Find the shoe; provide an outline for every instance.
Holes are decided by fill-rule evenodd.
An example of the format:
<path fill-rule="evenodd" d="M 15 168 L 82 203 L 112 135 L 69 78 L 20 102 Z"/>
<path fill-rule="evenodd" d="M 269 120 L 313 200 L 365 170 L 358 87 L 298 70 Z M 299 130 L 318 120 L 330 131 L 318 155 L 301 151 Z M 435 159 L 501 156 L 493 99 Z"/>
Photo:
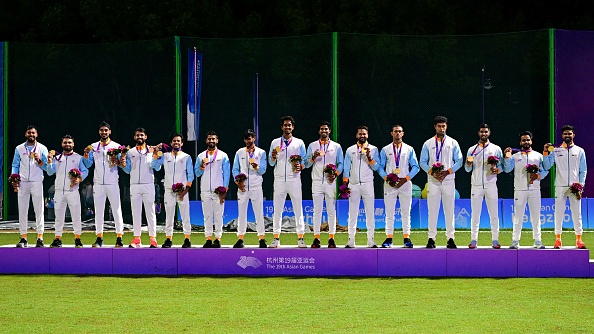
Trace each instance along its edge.
<path fill-rule="evenodd" d="M 501 246 L 498 241 L 499 240 L 493 240 L 492 243 L 492 248 L 495 249 L 500 249 L 501 247 Z"/>
<path fill-rule="evenodd" d="M 16 247 L 19 248 L 26 248 L 28 246 L 28 242 L 27 239 L 23 238 L 21 238 L 19 242 L 20 243 L 17 243 Z"/>
<path fill-rule="evenodd" d="M 512 249 L 518 249 L 519 247 L 519 241 L 517 240 L 512 240 L 512 242 L 509 248 Z"/>
<path fill-rule="evenodd" d="M 413 248 L 414 246 L 411 240 L 409 239 L 411 238 L 404 238 L 403 245 L 404 243 L 404 248 Z"/>
<path fill-rule="evenodd" d="M 534 243 L 533 247 L 537 249 L 545 249 L 545 247 L 542 242 L 543 241 L 538 240 L 537 239 Z"/>
<path fill-rule="evenodd" d="M 267 244 L 265 239 L 260 239 L 259 242 L 259 248 L 268 248 Z"/>
<path fill-rule="evenodd" d="M 477 240 L 472 240 L 470 244 L 468 246 L 469 249 L 476 249 L 477 245 Z"/>
<path fill-rule="evenodd" d="M 50 245 L 50 248 L 57 248 L 62 247 L 62 243 L 61 239 L 55 238 Z"/>
<path fill-rule="evenodd" d="M 369 241 L 368 239 L 367 248 L 378 248 L 377 244 L 375 243 L 373 239 L 370 239 Z"/>
<path fill-rule="evenodd" d="M 355 239 L 353 238 L 349 238 L 346 246 L 344 247 L 347 248 L 355 248 Z"/>
<path fill-rule="evenodd" d="M 220 240 L 219 239 L 215 239 L 213 242 L 213 244 L 211 248 L 221 248 Z"/>
<path fill-rule="evenodd" d="M 140 248 L 141 246 L 141 241 L 140 237 L 136 238 L 136 236 L 129 245 L 129 248 Z"/>
<path fill-rule="evenodd" d="M 44 247 L 44 244 L 42 239 L 38 238 L 36 242 L 36 246 L 34 247 L 39 248 Z"/>
<path fill-rule="evenodd" d="M 82 242 L 81 242 L 80 238 L 75 238 L 75 248 L 82 248 L 83 246 Z"/>
<path fill-rule="evenodd" d="M 303 238 L 298 238 L 298 248 L 307 248 L 307 245 L 305 243 Z"/>
<path fill-rule="evenodd" d="M 456 249 L 457 247 L 455 243 L 453 238 L 449 238 L 447 242 L 447 246 L 445 246 L 449 249 Z"/>
<path fill-rule="evenodd" d="M 238 239 L 234 245 L 233 244 L 233 248 L 244 248 L 244 241 L 242 239 Z"/>
<path fill-rule="evenodd" d="M 212 248 L 213 244 L 211 239 L 207 239 L 204 245 L 203 244 L 203 248 Z"/>
<path fill-rule="evenodd" d="M 561 249 L 562 247 L 562 240 L 560 239 L 556 239 L 554 246 L 554 249 Z"/>
<path fill-rule="evenodd" d="M 329 238 L 328 243 L 328 248 L 336 248 L 336 244 L 334 239 L 333 238 Z"/>
<path fill-rule="evenodd" d="M 151 238 L 150 241 L 150 247 L 148 248 L 158 248 L 158 246 L 157 239 L 155 238 Z"/>
<path fill-rule="evenodd" d="M 278 238 L 274 238 L 272 243 L 267 247 L 270 248 L 279 248 L 280 246 L 280 239 Z"/>
<path fill-rule="evenodd" d="M 587 248 L 584 242 L 580 239 L 581 240 L 576 240 L 576 248 L 579 249 L 587 249 Z"/>
<path fill-rule="evenodd" d="M 391 238 L 386 238 L 382 244 L 381 247 L 384 248 L 391 248 L 393 243 L 393 239 Z"/>
<path fill-rule="evenodd" d="M 120 248 L 123 247 L 122 237 L 121 239 L 121 237 L 117 237 L 115 245 L 116 248 Z"/>
<path fill-rule="evenodd" d="M 172 246 L 172 240 L 168 238 L 166 238 L 165 242 L 162 244 L 162 248 L 171 248 Z"/>
<path fill-rule="evenodd" d="M 191 248 L 191 243 L 189 238 L 185 238 L 183 244 L 182 243 L 182 248 Z"/>
<path fill-rule="evenodd" d="M 426 248 L 430 248 L 432 249 L 436 248 L 435 241 L 431 238 L 429 238 L 427 243 Z"/>
<path fill-rule="evenodd" d="M 311 248 L 315 248 L 316 249 L 321 248 L 321 244 L 319 239 L 318 238 L 314 238 L 314 240 L 311 246 Z"/>

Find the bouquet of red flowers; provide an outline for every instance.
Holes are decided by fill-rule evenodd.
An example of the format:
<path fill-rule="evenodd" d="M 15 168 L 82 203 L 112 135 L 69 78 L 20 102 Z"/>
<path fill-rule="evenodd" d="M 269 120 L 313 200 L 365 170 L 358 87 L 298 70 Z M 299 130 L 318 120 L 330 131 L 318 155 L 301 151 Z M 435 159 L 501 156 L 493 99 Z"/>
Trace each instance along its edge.
<path fill-rule="evenodd" d="M 186 189 L 183 183 L 176 183 L 172 185 L 172 192 L 177 193 L 179 193 Z"/>
<path fill-rule="evenodd" d="M 117 156 L 120 152 L 120 149 L 118 148 L 111 148 L 113 149 L 108 149 L 107 154 L 109 158 L 109 165 L 110 167 L 114 167 L 117 163 Z"/>
<path fill-rule="evenodd" d="M 487 159 L 487 164 L 493 165 L 497 165 L 495 164 L 499 163 L 499 158 L 496 156 L 488 156 Z"/>
<path fill-rule="evenodd" d="M 68 173 L 68 174 L 70 177 L 70 186 L 71 188 L 75 186 L 75 180 L 79 180 L 79 182 L 82 181 L 81 176 L 82 176 L 82 172 L 78 169 L 76 168 L 72 168 Z"/>
<path fill-rule="evenodd" d="M 241 173 L 234 177 L 235 181 L 235 182 L 238 186 L 238 187 L 242 192 L 246 192 L 244 183 L 247 178 L 247 177 L 245 174 Z"/>
<path fill-rule="evenodd" d="M 291 161 L 293 172 L 295 173 L 297 172 L 296 167 L 297 169 L 297 165 L 301 163 L 302 159 L 303 158 L 299 155 L 291 155 L 289 158 L 290 163 Z"/>
<path fill-rule="evenodd" d="M 344 184 L 338 187 L 340 188 L 338 189 L 339 193 L 339 198 L 344 199 L 348 199 L 350 196 L 351 192 L 350 188 L 348 188 L 347 184 Z"/>
<path fill-rule="evenodd" d="M 397 174 L 391 173 L 389 173 L 386 177 L 386 181 L 391 187 L 395 187 L 398 183 L 399 182 L 399 178 Z"/>
<path fill-rule="evenodd" d="M 8 179 L 8 180 L 12 185 L 17 184 L 17 185 L 21 182 L 21 178 L 19 174 L 11 174 Z M 18 192 L 18 188 L 14 188 L 14 192 Z"/>
<path fill-rule="evenodd" d="M 324 167 L 323 172 L 326 174 L 328 178 L 328 182 L 331 183 L 334 181 L 330 179 L 332 176 L 336 176 L 337 166 L 333 164 L 329 164 Z"/>
<path fill-rule="evenodd" d="M 435 174 L 444 171 L 445 167 L 441 162 L 437 162 L 433 164 L 431 168 L 431 174 Z"/>
<path fill-rule="evenodd" d="M 220 202 L 221 204 L 224 203 L 225 195 L 226 197 L 227 188 L 222 186 L 218 186 L 220 187 L 215 188 L 214 193 L 218 195 L 219 195 Z"/>
<path fill-rule="evenodd" d="M 526 168 L 527 173 L 532 174 L 537 174 L 539 171 L 539 166 L 535 164 L 528 164 L 527 163 Z M 529 180 L 529 184 L 533 184 L 533 180 Z"/>
<path fill-rule="evenodd" d="M 126 167 L 126 163 L 125 160 L 127 152 L 131 149 L 130 148 L 129 146 L 119 146 L 118 149 L 121 154 L 121 157 L 124 158 L 124 163 L 123 161 L 122 167 Z"/>
<path fill-rule="evenodd" d="M 579 200 L 582 198 L 582 194 L 584 189 L 583 185 L 579 183 L 573 183 L 570 187 L 570 192 L 575 195 L 578 200 Z"/>

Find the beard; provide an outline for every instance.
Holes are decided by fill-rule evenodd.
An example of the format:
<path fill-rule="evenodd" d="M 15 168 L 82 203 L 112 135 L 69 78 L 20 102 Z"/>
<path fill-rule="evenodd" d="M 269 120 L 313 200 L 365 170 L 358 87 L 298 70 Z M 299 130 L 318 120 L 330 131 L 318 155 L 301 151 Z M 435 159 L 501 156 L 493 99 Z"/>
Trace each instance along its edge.
<path fill-rule="evenodd" d="M 71 147 L 63 147 L 63 152 L 65 153 L 69 153 L 73 151 L 73 148 Z"/>
<path fill-rule="evenodd" d="M 145 141 L 142 139 L 137 139 L 136 142 L 137 145 L 140 146 L 144 145 Z"/>

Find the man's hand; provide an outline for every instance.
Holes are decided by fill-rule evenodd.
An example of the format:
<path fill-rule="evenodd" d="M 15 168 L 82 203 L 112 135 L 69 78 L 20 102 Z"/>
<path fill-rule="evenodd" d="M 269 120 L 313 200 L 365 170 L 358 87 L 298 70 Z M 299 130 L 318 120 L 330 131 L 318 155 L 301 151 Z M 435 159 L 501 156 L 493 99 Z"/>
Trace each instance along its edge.
<path fill-rule="evenodd" d="M 92 148 L 89 144 L 89 146 L 85 147 L 84 152 L 84 154 L 88 155 L 92 150 Z"/>
<path fill-rule="evenodd" d="M 533 181 L 534 181 L 538 179 L 538 174 L 536 173 L 529 173 L 530 184 L 531 183 L 532 185 Z"/>
<path fill-rule="evenodd" d="M 471 167 L 473 165 L 473 161 L 469 159 L 471 157 L 467 157 L 466 161 L 466 165 L 469 167 Z"/>
<path fill-rule="evenodd" d="M 275 147 L 271 153 L 271 157 L 274 162 L 277 158 L 278 152 Z"/>
<path fill-rule="evenodd" d="M 254 170 L 258 170 L 259 166 L 257 163 L 254 162 L 250 163 L 250 164 Z"/>
<path fill-rule="evenodd" d="M 314 161 L 320 156 L 320 152 L 321 151 L 317 150 L 315 151 L 314 151 L 311 159 Z"/>
<path fill-rule="evenodd" d="M 183 200 L 185 195 L 189 192 L 190 187 L 188 186 L 187 186 L 180 192 L 179 193 L 179 199 L 182 200 Z"/>
<path fill-rule="evenodd" d="M 337 175 L 334 173 L 330 174 L 327 174 L 327 176 L 329 183 L 335 182 L 333 181 L 336 179 Z"/>
<path fill-rule="evenodd" d="M 121 156 L 118 162 L 120 166 L 124 166 L 126 162 L 126 160 L 125 156 Z"/>
<path fill-rule="evenodd" d="M 370 162 L 373 160 L 370 154 L 370 149 L 367 148 L 365 151 L 365 154 L 369 163 Z"/>
<path fill-rule="evenodd" d="M 13 182 L 15 183 L 11 183 L 14 189 L 17 189 L 19 187 L 20 183 L 18 182 Z"/>
<path fill-rule="evenodd" d="M 399 178 L 397 184 L 396 182 L 395 188 L 399 188 L 405 184 L 405 183 L 409 181 L 405 178 Z"/>
<path fill-rule="evenodd" d="M 550 146 L 552 146 L 552 144 L 550 143 L 546 143 L 544 146 L 544 151 L 548 151 Z"/>
<path fill-rule="evenodd" d="M 300 163 L 296 163 L 295 165 L 294 163 L 294 168 L 295 172 L 300 172 L 302 169 L 302 165 Z"/>

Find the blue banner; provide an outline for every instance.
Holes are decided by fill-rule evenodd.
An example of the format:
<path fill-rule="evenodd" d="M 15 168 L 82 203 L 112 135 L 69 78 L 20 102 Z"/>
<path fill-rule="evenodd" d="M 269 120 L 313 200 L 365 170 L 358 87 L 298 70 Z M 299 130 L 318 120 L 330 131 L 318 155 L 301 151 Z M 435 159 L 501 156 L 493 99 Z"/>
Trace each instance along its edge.
<path fill-rule="evenodd" d="M 540 210 L 541 228 L 547 228 L 554 229 L 555 198 L 542 198 Z M 502 200 L 503 223 L 505 228 L 513 228 L 513 219 L 514 199 L 504 199 Z M 594 199 L 584 199 L 581 201 L 582 207 L 582 222 L 583 228 L 589 228 L 589 222 L 590 206 L 594 206 Z M 573 221 L 568 199 L 564 210 L 563 223 L 563 228 L 573 229 Z M 522 229 L 531 229 L 531 225 L 528 205 L 526 205 L 523 217 Z M 594 215 L 594 207 L 592 213 Z"/>
<path fill-rule="evenodd" d="M 198 135 L 199 126 L 201 90 L 202 80 L 202 54 L 196 52 L 196 48 L 188 49 L 188 83 L 187 106 L 187 141 L 195 141 Z"/>

